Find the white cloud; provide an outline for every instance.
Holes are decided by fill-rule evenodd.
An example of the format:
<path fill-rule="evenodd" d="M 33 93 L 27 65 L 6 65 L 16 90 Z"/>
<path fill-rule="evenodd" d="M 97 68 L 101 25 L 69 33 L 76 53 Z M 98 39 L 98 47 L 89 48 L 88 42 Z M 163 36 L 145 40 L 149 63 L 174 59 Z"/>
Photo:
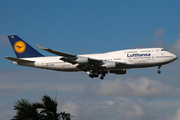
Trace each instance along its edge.
<path fill-rule="evenodd" d="M 162 40 L 162 37 L 165 32 L 163 28 L 159 28 L 161 29 L 156 30 L 154 34 L 154 37 L 153 42 L 154 46 L 159 47 L 164 47 L 165 45 L 165 41 Z"/>
<path fill-rule="evenodd" d="M 13 119 L 11 118 L 15 115 L 15 111 L 13 109 L 14 102 L 12 100 L 10 101 L 5 101 L 0 103 L 0 115 L 2 120 L 8 120 Z"/>
<path fill-rule="evenodd" d="M 120 97 L 121 98 L 117 98 L 116 100 L 116 104 L 115 102 L 114 106 L 118 114 L 119 118 L 131 119 L 135 119 L 141 117 L 142 117 L 143 113 L 143 109 L 139 103 L 133 102 L 133 101 L 129 99 L 125 99 Z"/>
<path fill-rule="evenodd" d="M 177 111 L 177 112 L 176 116 L 173 117 L 169 117 L 168 120 L 180 120 L 180 107 Z"/>
<path fill-rule="evenodd" d="M 156 80 L 154 80 L 144 77 L 136 79 L 130 78 L 115 80 L 107 80 L 101 81 L 99 85 L 92 85 L 86 92 L 90 94 L 96 95 L 100 95 L 104 96 L 108 95 L 113 96 L 138 96 L 148 98 L 161 97 L 165 97 L 172 96 L 178 94 L 179 89 L 173 88 L 172 88 L 169 86 Z"/>
<path fill-rule="evenodd" d="M 63 105 L 62 105 L 60 109 L 61 109 L 62 113 L 64 111 L 71 114 L 71 116 L 77 116 L 77 112 L 78 110 L 77 105 L 70 101 L 68 102 L 67 102 Z"/>
<path fill-rule="evenodd" d="M 117 79 L 106 80 L 100 81 L 101 80 L 87 78 L 87 75 L 84 75 L 84 73 L 69 73 L 55 72 L 40 70 L 32 69 L 34 70 L 20 70 L 8 71 L 0 72 L 0 83 L 1 81 L 0 87 L 1 95 L 0 93 L 1 102 L 0 106 L 3 118 L 11 119 L 14 115 L 13 104 L 16 100 L 20 98 L 24 98 L 34 102 L 34 98 L 39 99 L 36 101 L 40 101 L 41 97 L 45 95 L 55 96 L 55 92 L 57 91 L 58 99 L 58 112 L 62 112 L 65 111 L 69 113 L 74 116 L 73 120 L 84 120 L 82 119 L 90 120 L 94 119 L 95 120 L 115 120 L 119 119 L 126 120 L 139 120 L 162 119 L 166 116 L 165 120 L 170 116 L 174 116 L 177 109 L 180 105 L 180 101 L 156 101 L 153 99 L 160 98 L 168 98 L 174 95 L 178 95 L 179 88 L 172 85 L 171 84 L 173 78 L 170 76 L 164 79 L 165 78 L 158 77 L 165 80 L 157 80 L 147 77 L 137 76 L 140 78 L 134 77 L 117 77 Z M 9 112 L 12 116 L 7 116 Z M 169 113 L 165 116 L 167 110 Z M 176 79 L 179 79 L 178 75 Z M 9 105 L 9 100 L 11 102 Z"/>
<path fill-rule="evenodd" d="M 96 101 L 88 100 L 79 101 L 79 104 L 75 103 L 78 112 L 74 119 L 75 120 L 84 120 L 82 119 L 91 120 L 91 119 L 98 120 L 110 120 L 108 119 L 115 120 L 119 119 L 126 120 L 153 120 L 151 119 L 160 120 L 171 120 L 171 119 L 166 119 L 170 117 L 168 116 L 173 116 L 176 111 L 177 106 L 173 106 L 173 105 L 177 103 L 177 101 L 169 101 L 169 103 L 163 101 L 155 101 L 153 102 L 154 104 L 148 102 L 147 100 L 143 99 L 135 99 L 137 100 L 127 97 L 113 97 L 113 101 L 114 103 L 113 105 L 108 107 L 104 107 L 105 104 L 101 104 L 101 103 L 106 100 L 104 99 L 101 97 L 100 96 L 100 101 Z M 163 109 L 163 105 L 166 103 L 169 104 L 164 108 Z M 171 118 L 175 118 L 176 116 L 175 117 L 171 117 Z M 173 119 L 172 120 L 176 120 L 177 119 Z M 167 113 L 168 110 L 168 115 Z"/>
<path fill-rule="evenodd" d="M 1 82 L 0 87 L 1 92 L 0 97 L 16 96 L 25 93 L 36 93 L 37 90 L 43 92 L 47 91 L 52 92 L 58 91 L 59 92 L 76 92 L 83 93 L 86 87 L 86 84 L 82 84 L 77 82 L 65 81 L 64 82 L 62 75 L 60 80 L 58 76 L 55 80 L 54 78 L 55 76 L 53 75 L 59 75 L 57 76 L 64 74 L 57 74 L 53 72 L 48 71 L 32 70 L 22 71 L 24 70 L 16 70 L 18 71 L 13 71 L 1 72 L 0 77 L 1 75 L 0 82 Z M 47 73 L 45 72 L 49 72 L 49 74 L 45 75 L 43 75 Z"/>
<path fill-rule="evenodd" d="M 0 45 L 10 45 L 10 43 L 7 37 L 7 35 L 1 35 L 0 33 Z"/>
<path fill-rule="evenodd" d="M 107 101 L 106 103 L 109 105 L 112 105 L 116 102 L 112 101 Z"/>
<path fill-rule="evenodd" d="M 175 43 L 171 46 L 170 45 L 170 50 L 174 53 L 180 55 L 180 38 L 178 38 Z"/>
<path fill-rule="evenodd" d="M 155 106 L 159 109 L 165 109 L 173 107 L 180 107 L 180 101 L 152 101 L 148 103 L 148 105 L 150 106 L 154 106 L 155 108 Z M 146 104 L 147 104 L 147 103 L 144 103 Z"/>
<path fill-rule="evenodd" d="M 156 38 L 161 38 L 162 36 L 165 32 L 163 28 L 159 28 L 161 29 L 156 30 L 154 34 L 155 34 L 155 38 L 158 39 Z"/>

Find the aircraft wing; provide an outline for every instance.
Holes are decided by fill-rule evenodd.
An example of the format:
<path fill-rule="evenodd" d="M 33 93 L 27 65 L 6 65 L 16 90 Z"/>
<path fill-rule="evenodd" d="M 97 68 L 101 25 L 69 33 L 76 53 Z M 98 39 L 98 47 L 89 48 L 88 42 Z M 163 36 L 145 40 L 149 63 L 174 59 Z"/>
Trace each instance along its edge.
<path fill-rule="evenodd" d="M 37 43 L 38 48 L 46 51 L 59 56 L 68 57 L 76 57 L 76 55 L 74 55 L 70 54 L 57 51 L 47 48 L 44 47 L 38 44 Z"/>
<path fill-rule="evenodd" d="M 73 64 L 78 64 L 77 67 L 78 68 L 86 72 L 92 70 L 96 71 L 105 68 L 103 67 L 114 66 L 115 68 L 116 64 L 118 66 L 127 66 L 127 63 L 125 62 L 119 62 L 109 61 L 105 61 L 98 59 L 97 59 L 86 57 L 79 55 L 75 55 L 61 52 L 46 48 L 40 45 L 37 45 L 39 48 L 46 51 L 54 54 L 59 56 L 63 56 L 59 59 L 65 62 L 67 62 Z"/>
<path fill-rule="evenodd" d="M 7 57 L 3 57 L 12 61 L 19 62 L 36 62 L 34 61 L 24 60 L 19 58 Z"/>
<path fill-rule="evenodd" d="M 61 56 L 63 57 L 59 59 L 65 62 L 68 62 L 74 64 L 78 63 L 83 64 L 85 64 L 86 61 L 89 61 L 87 62 L 93 65 L 102 65 L 102 63 L 103 65 L 102 60 L 94 59 L 82 56 L 70 54 L 62 52 L 57 51 L 47 48 L 44 47 L 38 44 L 37 45 L 39 48 L 40 49 L 44 50 L 53 54 L 60 56 Z"/>

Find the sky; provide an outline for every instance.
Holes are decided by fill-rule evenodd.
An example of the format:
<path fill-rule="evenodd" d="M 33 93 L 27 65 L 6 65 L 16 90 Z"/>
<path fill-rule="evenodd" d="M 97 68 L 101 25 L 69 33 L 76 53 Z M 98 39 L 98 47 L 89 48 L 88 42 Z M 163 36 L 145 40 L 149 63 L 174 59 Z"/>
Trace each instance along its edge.
<path fill-rule="evenodd" d="M 176 0 L 153 0 L 149 1 L 145 0 L 78 0 L 55 0 L 51 1 L 45 0 L 41 0 L 37 1 L 33 0 L 29 1 L 19 0 L 14 1 L 10 0 L 0 0 L 0 78 L 0 118 L 4 120 L 10 120 L 17 112 L 13 110 L 13 106 L 17 100 L 22 98 L 34 102 L 40 102 L 44 94 L 54 98 L 57 92 L 58 112 L 66 111 L 74 116 L 72 120 L 110 120 L 164 120 L 180 120 L 180 114 L 180 60 L 178 59 L 172 63 L 162 66 L 161 71 L 161 75 L 157 74 L 157 67 L 141 69 L 128 69 L 126 75 L 120 75 L 108 74 L 104 80 L 89 78 L 87 73 L 83 72 L 61 72 L 44 70 L 15 65 L 10 61 L 3 58 L 5 56 L 16 57 L 6 35 L 17 35 L 27 42 L 45 56 L 53 56 L 52 54 L 39 50 L 36 44 L 40 44 L 46 47 L 56 50 L 73 54 L 100 53 L 135 48 L 162 47 L 178 56 L 180 55 L 180 6 L 179 8 L 180 1 Z"/>

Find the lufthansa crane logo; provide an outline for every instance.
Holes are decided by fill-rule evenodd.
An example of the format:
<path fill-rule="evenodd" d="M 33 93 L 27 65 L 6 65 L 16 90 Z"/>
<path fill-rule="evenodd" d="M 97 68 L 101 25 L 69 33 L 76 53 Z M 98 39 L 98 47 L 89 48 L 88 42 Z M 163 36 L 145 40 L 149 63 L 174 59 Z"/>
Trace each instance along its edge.
<path fill-rule="evenodd" d="M 24 52 L 26 48 L 26 44 L 22 41 L 17 41 L 14 45 L 14 50 L 18 53 L 23 53 Z"/>

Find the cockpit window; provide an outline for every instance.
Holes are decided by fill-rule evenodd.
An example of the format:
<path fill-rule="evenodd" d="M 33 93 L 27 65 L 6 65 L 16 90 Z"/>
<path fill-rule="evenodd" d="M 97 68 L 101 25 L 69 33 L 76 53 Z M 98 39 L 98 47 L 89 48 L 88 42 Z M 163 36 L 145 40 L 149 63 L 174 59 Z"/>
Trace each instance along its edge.
<path fill-rule="evenodd" d="M 161 49 L 161 51 L 165 51 L 165 49 Z"/>

